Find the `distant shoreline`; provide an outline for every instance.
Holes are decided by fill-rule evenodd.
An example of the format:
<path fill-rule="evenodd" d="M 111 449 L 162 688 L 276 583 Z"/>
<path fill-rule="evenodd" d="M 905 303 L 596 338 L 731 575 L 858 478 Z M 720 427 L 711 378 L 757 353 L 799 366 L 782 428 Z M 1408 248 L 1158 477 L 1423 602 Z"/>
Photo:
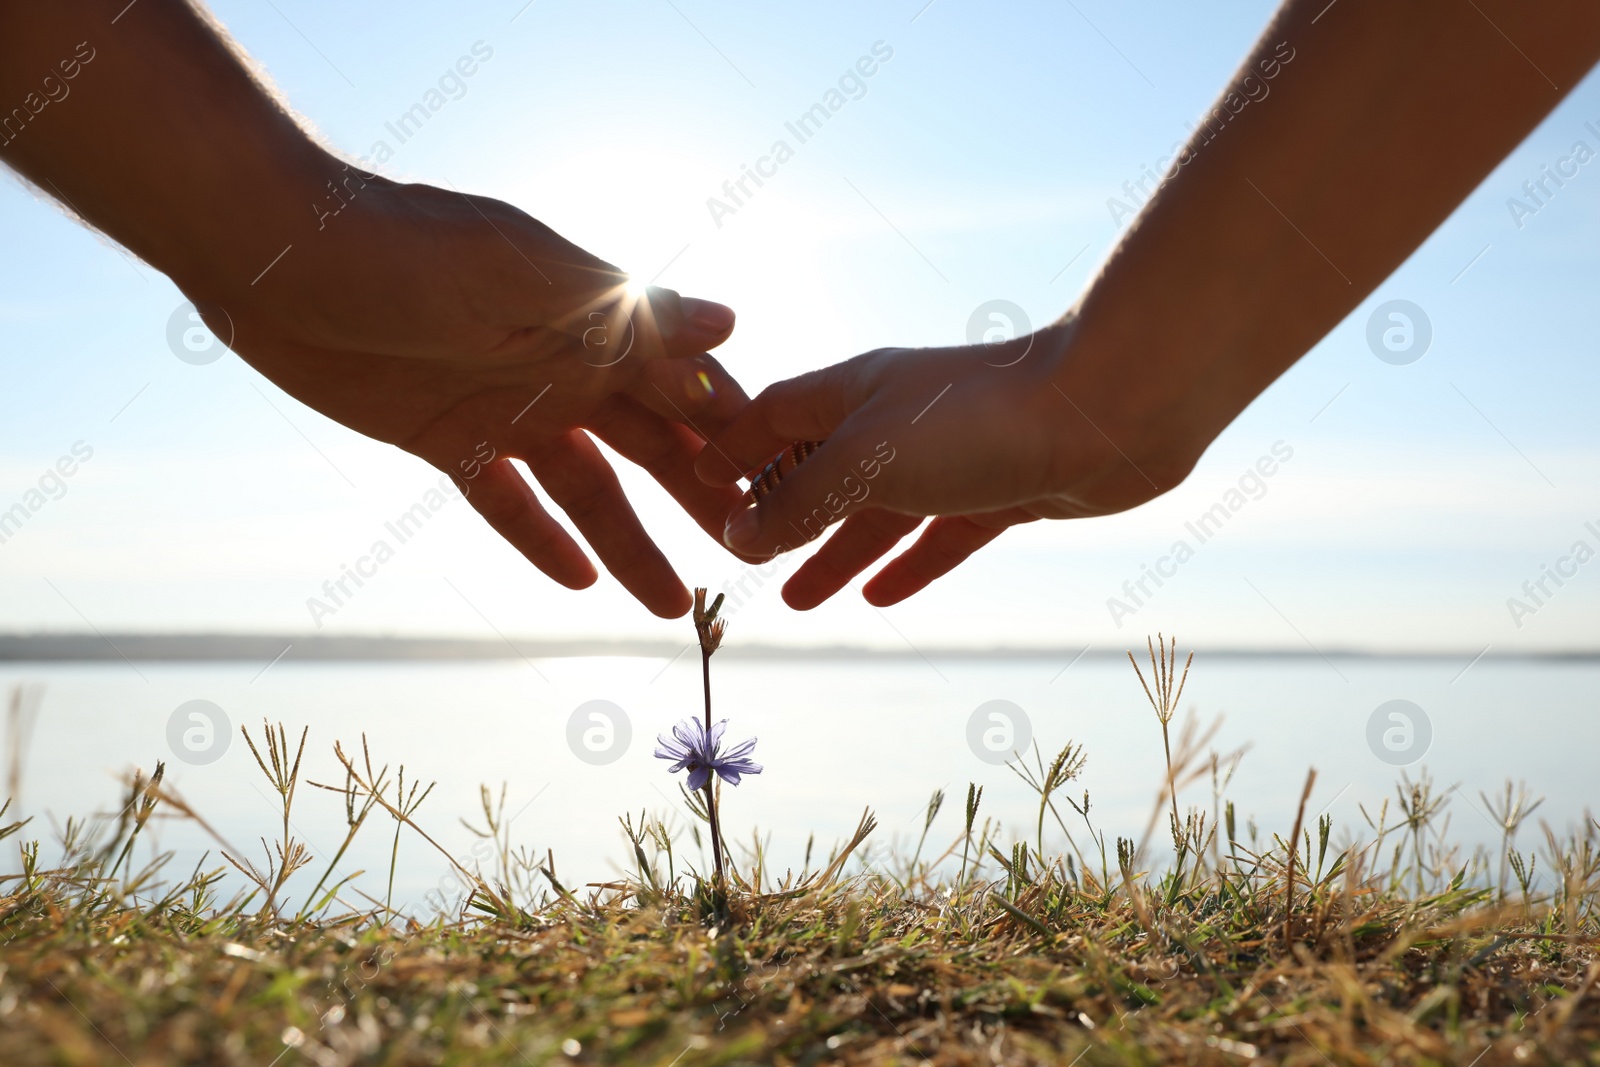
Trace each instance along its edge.
<path fill-rule="evenodd" d="M 80 662 L 127 661 L 209 662 L 316 661 L 320 662 L 505 660 L 611 656 L 647 658 L 676 658 L 690 646 L 667 641 L 643 639 L 549 638 L 478 639 L 474 638 L 263 634 L 49 633 L 45 634 L 0 634 L 0 662 Z M 1123 647 L 1084 647 L 1070 643 L 1054 646 L 1028 646 L 889 648 L 846 646 L 729 645 L 720 654 L 723 659 L 772 660 L 910 660 L 929 657 L 950 660 L 1043 660 L 1124 658 Z M 1217 647 L 1196 650 L 1206 658 L 1437 660 L 1489 659 L 1493 660 L 1600 661 L 1600 649 L 1532 652 L 1504 652 L 1469 650 L 1402 650 Z"/>

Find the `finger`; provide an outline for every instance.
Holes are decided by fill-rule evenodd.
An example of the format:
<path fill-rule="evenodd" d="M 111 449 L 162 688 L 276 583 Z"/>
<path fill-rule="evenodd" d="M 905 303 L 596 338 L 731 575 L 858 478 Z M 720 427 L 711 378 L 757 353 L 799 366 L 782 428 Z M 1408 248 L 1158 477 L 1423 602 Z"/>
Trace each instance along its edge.
<path fill-rule="evenodd" d="M 779 465 L 788 471 L 776 480 L 765 474 L 759 480 L 764 492 L 745 494 L 746 506 L 731 514 L 723 535 L 724 543 L 736 552 L 765 559 L 820 537 L 827 528 L 860 508 L 875 492 L 884 466 L 894 458 L 893 449 L 886 442 L 874 445 L 860 434 L 840 433 L 813 450 L 808 460 L 797 466 Z"/>
<path fill-rule="evenodd" d="M 719 346 L 730 337 L 736 323 L 736 314 L 732 308 L 720 303 L 703 299 L 680 297 L 675 291 L 652 286 L 647 289 L 647 297 L 643 304 L 644 312 L 653 318 L 664 354 L 672 358 L 692 356 Z"/>
<path fill-rule="evenodd" d="M 531 488 L 508 459 L 484 465 L 467 490 L 467 500 L 490 526 L 540 570 L 561 585 L 574 589 L 586 588 L 594 583 L 598 575 L 594 566 L 574 540 L 557 521 L 544 510 Z"/>
<path fill-rule="evenodd" d="M 704 299 L 684 298 L 674 290 L 651 285 L 640 291 L 630 282 L 603 295 L 603 301 L 621 324 L 624 319 L 627 331 L 637 342 L 633 350 L 641 355 L 677 358 L 695 355 L 726 342 L 735 325 L 735 312 L 725 305 Z"/>
<path fill-rule="evenodd" d="M 563 509 L 612 575 L 649 610 L 661 617 L 674 618 L 687 612 L 692 603 L 690 594 L 644 529 L 624 493 L 614 471 L 591 439 L 582 431 L 569 432 L 539 452 L 529 466 L 552 500 Z"/>
<path fill-rule="evenodd" d="M 791 608 L 801 611 L 809 610 L 823 603 L 920 525 L 921 518 L 869 507 L 851 516 L 788 580 L 782 588 L 783 599 Z"/>
<path fill-rule="evenodd" d="M 598 290 L 573 293 L 570 306 L 549 325 L 582 343 L 585 363 L 602 368 L 617 365 L 628 359 L 647 362 L 660 357 L 678 358 L 695 355 L 723 343 L 731 334 L 736 319 L 733 310 L 719 303 L 697 299 L 685 299 L 673 290 L 651 286 L 640 292 L 632 288 L 625 276 L 618 275 L 612 284 Z"/>
<path fill-rule="evenodd" d="M 1034 516 L 1019 512 L 1019 517 L 1000 525 L 987 525 L 967 516 L 936 517 L 909 548 L 879 571 L 863 588 L 863 596 L 869 603 L 879 607 L 886 607 L 904 600 L 953 569 L 982 547 L 996 538 L 1013 522 L 1033 521 Z"/>
<path fill-rule="evenodd" d="M 515 277 L 527 277 L 527 284 L 517 286 L 522 316 L 581 338 L 595 323 L 588 313 L 619 306 L 621 316 L 633 318 L 637 334 L 645 338 L 650 350 L 676 355 L 690 355 L 721 344 L 733 330 L 733 309 L 708 301 L 682 298 L 673 290 L 647 285 L 642 294 L 626 272 L 562 237 L 551 228 L 510 205 L 490 198 L 469 196 L 458 191 L 455 195 L 464 199 L 494 231 L 498 240 L 490 242 Z"/>
<path fill-rule="evenodd" d="M 608 403 L 588 426 L 608 446 L 649 473 L 703 530 L 720 543 L 727 515 L 739 505 L 743 495 L 736 487 L 710 487 L 694 475 L 693 462 L 703 442 L 692 429 L 662 417 L 628 397 L 617 397 Z"/>
<path fill-rule="evenodd" d="M 711 484 L 730 484 L 765 463 L 796 440 L 820 441 L 828 438 L 853 408 L 849 395 L 857 391 L 861 367 L 854 359 L 769 386 L 743 409 L 727 428 L 715 436 L 696 462 L 697 475 Z"/>
<path fill-rule="evenodd" d="M 688 426 L 702 438 L 710 438 L 721 432 L 751 402 L 743 389 L 713 356 L 701 353 L 689 358 L 649 361 L 639 378 L 628 388 L 628 393 L 649 409 L 673 421 Z"/>

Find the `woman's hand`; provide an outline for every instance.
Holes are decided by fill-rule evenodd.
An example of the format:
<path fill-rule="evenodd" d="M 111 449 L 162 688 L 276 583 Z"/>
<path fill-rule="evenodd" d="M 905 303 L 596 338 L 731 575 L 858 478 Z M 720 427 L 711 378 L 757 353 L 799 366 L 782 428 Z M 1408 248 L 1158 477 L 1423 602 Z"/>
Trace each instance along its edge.
<path fill-rule="evenodd" d="M 1536 5 L 1490 0 L 1464 5 L 1438 0 L 1398 5 L 1329 5 L 1321 0 L 1287 0 L 1186 146 L 1164 166 L 1155 191 L 1066 321 L 1002 351 L 980 348 L 877 352 L 767 389 L 696 461 L 701 477 L 724 485 L 800 439 L 828 441 L 757 508 L 735 516 L 726 538 L 737 549 L 770 553 L 799 545 L 841 517 L 845 525 L 785 585 L 788 603 L 809 608 L 836 591 L 930 515 L 938 516 L 916 543 L 866 584 L 866 597 L 878 605 L 901 600 L 954 566 L 1009 525 L 1038 518 L 1100 515 L 1134 506 L 1178 484 L 1225 426 L 1392 273 L 1600 59 L 1600 6 L 1572 0 Z"/>
<path fill-rule="evenodd" d="M 828 525 L 843 521 L 839 529 L 784 585 L 785 601 L 801 611 L 820 604 L 934 515 L 914 544 L 881 570 L 862 590 L 868 602 L 882 606 L 905 599 L 957 565 L 1009 526 L 1038 519 L 1101 515 L 1130 508 L 1175 485 L 1191 463 L 1146 435 L 1137 450 L 1115 438 L 1129 421 L 1115 389 L 1098 372 L 1092 383 L 1081 374 L 1092 362 L 1072 350 L 1073 325 L 1065 323 L 1003 344 L 940 349 L 884 349 L 774 385 L 760 393 L 701 453 L 695 467 L 705 481 L 722 486 L 754 473 L 795 441 L 826 441 L 801 466 L 785 457 L 776 489 L 731 517 L 724 537 L 731 548 L 746 555 L 771 556 L 817 538 Z"/>

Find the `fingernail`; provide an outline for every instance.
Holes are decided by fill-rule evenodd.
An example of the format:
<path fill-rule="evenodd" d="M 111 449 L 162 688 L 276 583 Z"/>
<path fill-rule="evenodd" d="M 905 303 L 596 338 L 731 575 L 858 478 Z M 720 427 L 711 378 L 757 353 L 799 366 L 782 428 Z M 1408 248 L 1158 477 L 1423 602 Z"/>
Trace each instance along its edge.
<path fill-rule="evenodd" d="M 749 507 L 735 514 L 727 522 L 724 533 L 724 542 L 729 548 L 740 550 L 754 540 L 759 528 L 759 520 L 756 507 Z"/>
<path fill-rule="evenodd" d="M 734 326 L 735 314 L 731 308 L 716 303 L 702 303 L 693 310 L 689 320 L 692 326 L 698 331 L 711 334 L 718 334 L 726 332 Z"/>

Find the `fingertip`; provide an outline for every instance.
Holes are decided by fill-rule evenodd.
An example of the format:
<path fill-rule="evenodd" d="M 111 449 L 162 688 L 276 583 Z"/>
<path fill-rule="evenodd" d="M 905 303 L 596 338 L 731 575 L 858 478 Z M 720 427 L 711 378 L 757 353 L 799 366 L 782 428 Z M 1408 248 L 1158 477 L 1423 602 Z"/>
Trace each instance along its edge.
<path fill-rule="evenodd" d="M 723 541 L 726 547 L 737 553 L 753 553 L 758 545 L 761 528 L 761 517 L 757 507 L 751 506 L 741 509 L 730 515 L 724 528 Z"/>
<path fill-rule="evenodd" d="M 907 557 L 915 549 L 915 545 L 902 554 L 892 559 L 861 586 L 862 597 L 871 606 L 879 608 L 889 607 L 904 601 L 930 584 L 934 576 L 917 575 L 907 571 Z"/>
<path fill-rule="evenodd" d="M 665 619 L 679 619 L 689 612 L 693 605 L 693 599 L 688 589 L 680 583 L 672 594 L 663 597 L 655 603 L 647 604 L 647 608 L 657 617 Z"/>
<path fill-rule="evenodd" d="M 819 606 L 826 598 L 817 598 L 813 589 L 808 595 L 804 590 L 804 585 L 796 580 L 801 576 L 797 575 L 789 580 L 781 589 L 781 596 L 786 605 L 793 610 L 803 612 L 809 611 Z"/>
<path fill-rule="evenodd" d="M 875 578 L 863 585 L 862 592 L 863 599 L 870 605 L 879 608 L 883 608 L 895 605 L 907 598 L 914 590 L 897 590 L 880 583 Z"/>
<path fill-rule="evenodd" d="M 736 483 L 745 473 L 720 450 L 713 441 L 704 446 L 694 462 L 694 472 L 701 481 L 710 486 L 724 486 Z"/>
<path fill-rule="evenodd" d="M 624 306 L 645 337 L 652 337 L 664 356 L 675 359 L 696 355 L 725 342 L 731 334 L 734 320 L 732 309 L 718 303 L 696 298 L 685 298 L 672 289 L 651 285 L 639 290 L 630 289 L 630 296 Z"/>
<path fill-rule="evenodd" d="M 686 321 L 696 329 L 709 333 L 717 333 L 725 335 L 731 333 L 736 323 L 736 312 L 730 307 L 721 303 L 697 298 L 682 298 L 681 302 Z"/>
<path fill-rule="evenodd" d="M 560 585 L 573 590 L 583 590 L 592 587 L 598 580 L 599 574 L 594 565 L 586 556 L 581 556 L 581 566 L 574 561 L 561 569 L 561 573 L 551 575 Z"/>

